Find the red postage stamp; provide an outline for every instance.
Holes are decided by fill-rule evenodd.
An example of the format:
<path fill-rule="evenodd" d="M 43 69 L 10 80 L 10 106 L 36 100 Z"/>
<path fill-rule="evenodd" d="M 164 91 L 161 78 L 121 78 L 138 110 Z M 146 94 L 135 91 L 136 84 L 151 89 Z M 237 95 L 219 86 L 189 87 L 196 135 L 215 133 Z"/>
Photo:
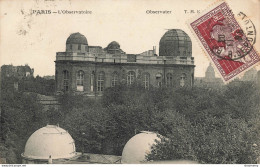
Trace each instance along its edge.
<path fill-rule="evenodd" d="M 255 38 L 256 32 L 255 28 L 251 20 L 247 19 L 245 14 L 241 12 L 239 14 L 241 18 L 245 23 L 246 29 L 244 32 L 235 18 L 234 15 L 229 7 L 226 2 L 222 2 L 217 6 L 188 23 L 191 29 L 200 42 L 205 52 L 206 52 L 225 82 L 227 82 L 233 79 L 240 74 L 258 64 L 260 60 L 260 58 L 253 46 L 255 42 Z"/>

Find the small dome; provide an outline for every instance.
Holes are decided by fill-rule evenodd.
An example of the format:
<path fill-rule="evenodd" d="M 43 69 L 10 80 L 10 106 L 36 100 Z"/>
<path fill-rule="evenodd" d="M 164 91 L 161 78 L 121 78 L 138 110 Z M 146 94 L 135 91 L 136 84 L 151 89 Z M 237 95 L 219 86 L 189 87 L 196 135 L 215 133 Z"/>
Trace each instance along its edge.
<path fill-rule="evenodd" d="M 157 142 L 155 140 L 161 141 L 159 140 L 161 139 L 156 136 L 159 135 L 153 132 L 142 131 L 142 133 L 140 133 L 131 138 L 126 144 L 123 150 L 122 155 L 121 163 L 140 163 L 146 161 L 145 156 L 151 152 L 151 146 Z"/>
<path fill-rule="evenodd" d="M 112 54 L 121 53 L 122 51 L 120 48 L 120 46 L 118 42 L 114 41 L 112 41 L 112 42 L 108 44 L 108 45 L 105 49 L 108 53 Z"/>
<path fill-rule="evenodd" d="M 181 57 L 187 56 L 191 56 L 192 48 L 191 40 L 189 36 L 182 30 L 178 29 L 170 29 L 172 30 L 168 30 L 162 37 L 159 44 L 159 56 L 183 56 Z"/>
<path fill-rule="evenodd" d="M 120 49 L 120 46 L 118 42 L 114 41 L 113 41 L 110 43 L 109 44 L 107 47 L 108 50 L 112 50 L 110 49 L 114 50 L 116 49 L 116 50 Z"/>
<path fill-rule="evenodd" d="M 48 125 L 45 127 L 41 128 L 33 133 L 29 138 L 26 143 L 24 153 L 21 155 L 25 158 L 36 159 L 41 159 L 48 160 L 50 155 L 53 159 L 65 159 L 74 157 L 76 154 L 75 149 L 75 145 L 74 141 L 68 132 L 61 128 L 57 126 L 53 125 Z"/>
<path fill-rule="evenodd" d="M 87 38 L 83 35 L 77 32 L 78 33 L 74 33 L 70 35 L 67 39 L 66 44 L 79 44 L 88 45 Z"/>

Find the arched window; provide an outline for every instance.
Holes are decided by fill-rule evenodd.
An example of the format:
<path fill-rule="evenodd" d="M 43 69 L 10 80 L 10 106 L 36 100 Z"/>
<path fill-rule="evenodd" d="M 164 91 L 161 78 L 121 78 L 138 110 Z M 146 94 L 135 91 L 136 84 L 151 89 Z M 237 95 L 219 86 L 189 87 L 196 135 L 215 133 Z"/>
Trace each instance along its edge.
<path fill-rule="evenodd" d="M 97 82 L 97 91 L 99 92 L 103 92 L 104 90 L 104 86 L 105 76 L 104 72 L 100 72 L 98 75 Z"/>
<path fill-rule="evenodd" d="M 183 87 L 185 85 L 186 75 L 187 74 L 183 73 L 180 78 L 180 86 Z"/>
<path fill-rule="evenodd" d="M 118 73 L 116 72 L 115 71 L 112 75 L 111 86 L 114 87 L 118 85 Z"/>
<path fill-rule="evenodd" d="M 143 76 L 143 81 L 145 89 L 149 89 L 150 81 L 150 74 L 149 73 L 145 73 Z"/>
<path fill-rule="evenodd" d="M 69 85 L 69 72 L 66 70 L 64 70 L 63 73 L 63 89 L 66 93 L 68 91 Z"/>
<path fill-rule="evenodd" d="M 134 83 L 135 77 L 135 72 L 131 71 L 129 71 L 127 75 L 127 85 L 130 85 Z"/>
<path fill-rule="evenodd" d="M 166 86 L 168 87 L 172 87 L 173 85 L 173 77 L 171 73 L 167 73 L 166 78 Z"/>
<path fill-rule="evenodd" d="M 84 89 L 83 85 L 84 77 L 84 72 L 82 71 L 78 71 L 76 75 L 77 78 L 76 79 L 77 87 L 77 91 L 83 91 Z"/>

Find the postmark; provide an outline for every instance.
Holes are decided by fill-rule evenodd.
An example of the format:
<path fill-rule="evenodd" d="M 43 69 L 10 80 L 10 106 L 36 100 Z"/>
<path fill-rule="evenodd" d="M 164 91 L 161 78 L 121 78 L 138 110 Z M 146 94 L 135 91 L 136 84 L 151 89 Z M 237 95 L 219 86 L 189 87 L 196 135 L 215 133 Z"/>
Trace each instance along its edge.
<path fill-rule="evenodd" d="M 242 29 L 235 18 L 234 15 L 229 7 L 226 2 L 222 2 L 205 12 L 200 15 L 200 16 L 188 23 L 193 33 L 196 37 L 200 43 L 203 49 L 207 54 L 222 77 L 225 82 L 227 82 L 233 79 L 254 66 L 260 62 L 260 58 L 253 46 L 255 43 L 256 30 L 252 22 L 249 19 L 246 23 L 246 30 Z M 243 21 L 246 17 L 246 15 L 240 11 L 239 15 Z"/>

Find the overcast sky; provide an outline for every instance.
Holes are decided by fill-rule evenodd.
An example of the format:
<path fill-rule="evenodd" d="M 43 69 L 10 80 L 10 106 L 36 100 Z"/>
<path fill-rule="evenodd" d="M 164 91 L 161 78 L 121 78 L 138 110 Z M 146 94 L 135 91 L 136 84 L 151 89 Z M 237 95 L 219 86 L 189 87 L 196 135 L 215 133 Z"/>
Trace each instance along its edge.
<path fill-rule="evenodd" d="M 209 61 L 186 24 L 187 20 L 191 19 L 196 16 L 198 10 L 203 11 L 207 9 L 214 1 L 210 0 L 165 0 L 161 1 L 157 0 L 125 0 L 121 1 L 117 0 L 96 1 L 88 0 L 81 1 L 59 0 L 15 0 L 11 1 L 5 0 L 0 0 L 0 12 L 1 16 L 0 23 L 0 57 L 0 65 L 6 64 L 21 65 L 27 64 L 35 70 L 35 76 L 54 75 L 55 71 L 55 62 L 56 52 L 64 52 L 66 40 L 71 33 L 78 32 L 86 36 L 89 45 L 96 45 L 105 47 L 112 41 L 117 41 L 121 45 L 121 49 L 128 53 L 137 54 L 150 49 L 155 45 L 158 53 L 159 49 L 159 40 L 168 29 L 182 29 L 191 37 L 193 50 L 193 56 L 195 59 L 195 76 L 204 76 Z M 259 6 L 260 2 L 257 0 L 244 1 L 240 0 L 228 0 L 227 2 L 235 15 L 242 11 L 252 20 L 257 30 L 259 30 L 260 13 Z M 63 10 L 84 10 L 92 11 L 92 14 L 53 14 L 32 15 L 30 10 L 50 10 L 54 11 Z M 166 10 L 171 11 L 171 14 L 147 14 L 146 10 Z M 260 51 L 259 44 L 259 36 L 257 36 L 257 43 L 254 45 L 256 50 Z M 193 9 L 195 13 L 190 13 Z"/>

